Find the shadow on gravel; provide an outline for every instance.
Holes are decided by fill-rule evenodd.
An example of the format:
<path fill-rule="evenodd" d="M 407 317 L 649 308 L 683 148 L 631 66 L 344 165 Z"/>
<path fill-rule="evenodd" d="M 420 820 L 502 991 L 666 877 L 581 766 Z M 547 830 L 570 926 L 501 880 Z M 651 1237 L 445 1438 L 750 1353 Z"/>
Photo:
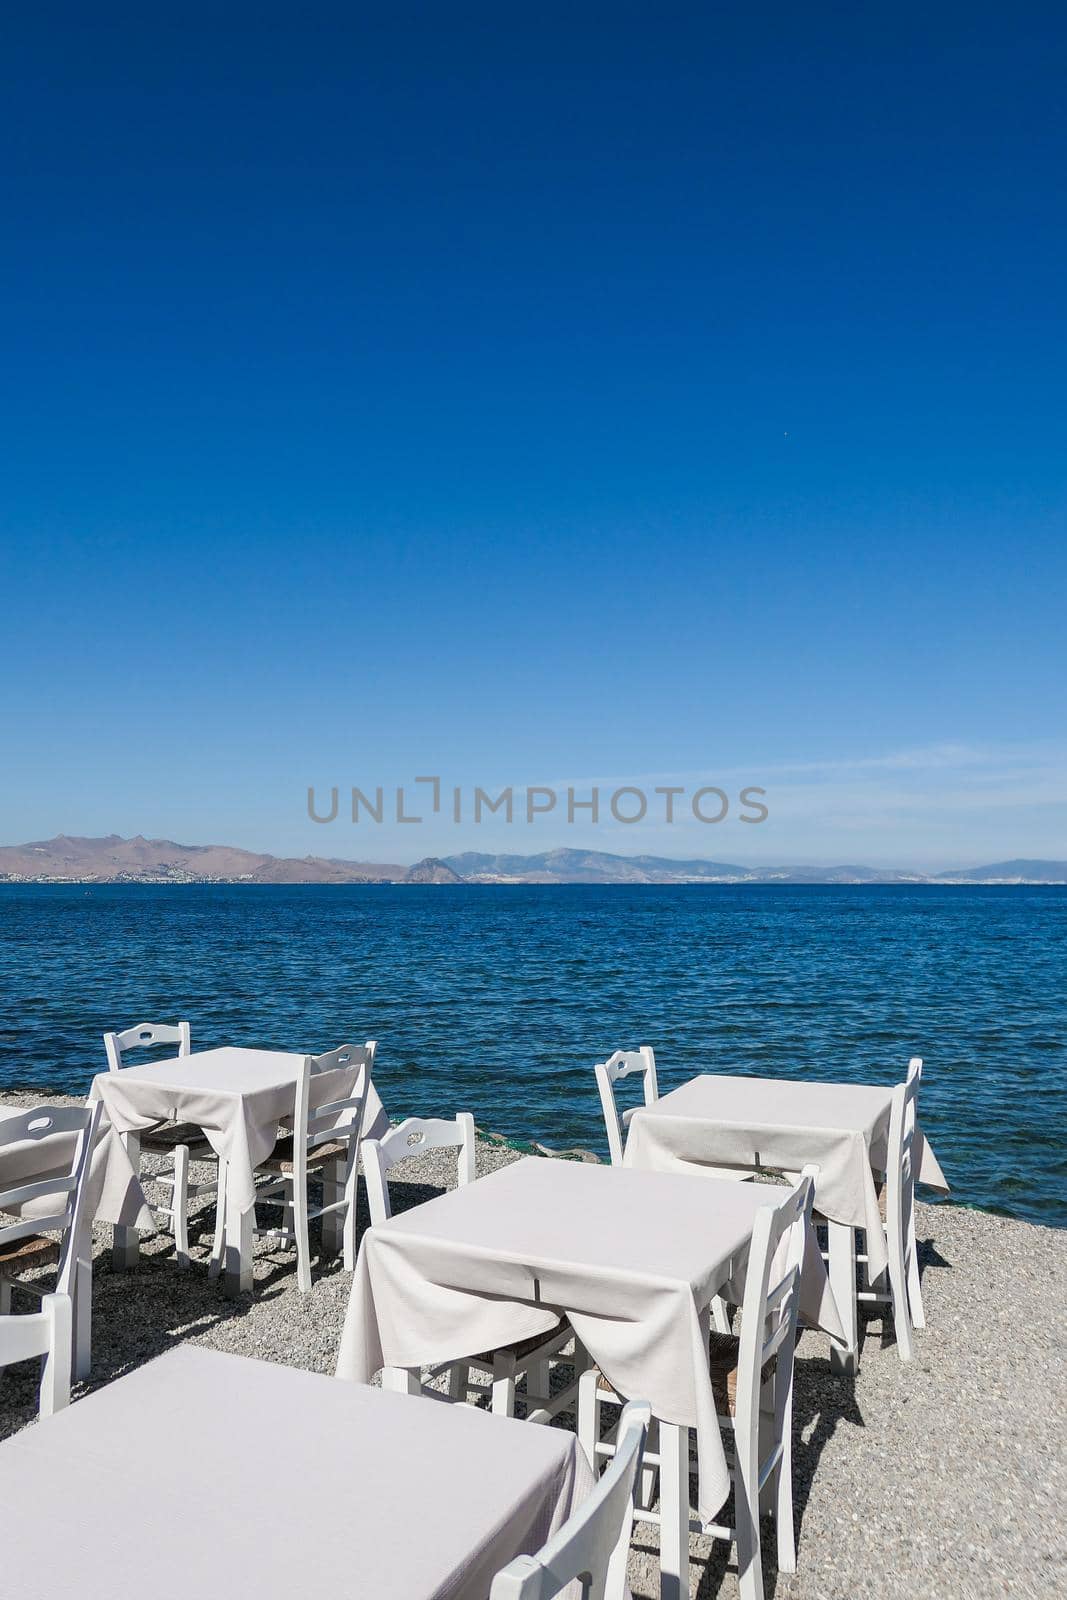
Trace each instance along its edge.
<path fill-rule="evenodd" d="M 856 1377 L 830 1372 L 826 1355 L 795 1360 L 793 1474 L 794 1518 L 797 1541 L 800 1540 L 804 1516 L 821 1456 L 840 1425 L 862 1428 L 866 1425 L 856 1397 Z"/>
<path fill-rule="evenodd" d="M 918 1257 L 920 1276 L 921 1281 L 927 1269 L 931 1267 L 942 1269 L 953 1270 L 954 1264 L 948 1260 L 940 1253 L 931 1238 L 918 1242 Z"/>

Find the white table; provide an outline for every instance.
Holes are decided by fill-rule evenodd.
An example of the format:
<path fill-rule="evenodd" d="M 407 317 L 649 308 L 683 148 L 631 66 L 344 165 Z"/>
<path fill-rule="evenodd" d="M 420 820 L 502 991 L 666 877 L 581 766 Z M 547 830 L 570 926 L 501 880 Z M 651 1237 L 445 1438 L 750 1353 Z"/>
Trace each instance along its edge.
<path fill-rule="evenodd" d="M 809 1162 L 818 1165 L 814 1208 L 828 1220 L 830 1275 L 848 1336 L 845 1350 L 830 1355 L 838 1370 L 854 1370 L 858 1351 L 858 1326 L 854 1290 L 855 1256 L 854 1228 L 866 1230 L 870 1274 L 877 1279 L 886 1269 L 888 1257 L 878 1203 L 876 1176 L 884 1173 L 893 1086 L 706 1074 L 698 1076 L 649 1105 L 637 1108 L 630 1121 L 623 1164 L 628 1168 L 654 1171 L 693 1172 L 703 1165 L 749 1164 L 795 1172 Z M 943 1191 L 949 1189 L 934 1153 L 918 1131 L 919 1180 Z"/>
<path fill-rule="evenodd" d="M 419 1366 L 446 1362 L 548 1331 L 564 1313 L 588 1352 L 620 1394 L 648 1400 L 660 1424 L 661 1452 L 676 1465 L 676 1490 L 688 1493 L 688 1427 L 696 1430 L 700 1475 L 699 1514 L 711 1522 L 729 1493 L 730 1481 L 708 1372 L 709 1302 L 725 1288 L 739 1303 L 756 1212 L 784 1195 L 782 1188 L 533 1158 L 522 1160 L 370 1228 L 363 1236 L 339 1353 L 338 1375 L 364 1382 L 384 1366 L 388 1383 L 414 1384 Z M 801 1318 L 839 1338 L 844 1336 L 814 1235 L 810 1229 L 802 1287 Z M 663 1572 L 688 1559 L 686 1550 L 664 1551 Z"/>
<path fill-rule="evenodd" d="M 92 1220 L 97 1220 L 128 1228 L 151 1227 L 151 1215 L 146 1206 L 140 1185 L 122 1140 L 103 1118 L 91 1156 L 80 1239 L 74 1242 L 83 1271 L 75 1274 L 75 1329 L 74 1376 L 87 1378 L 91 1363 Z M 0 1192 L 25 1184 L 70 1176 L 78 1135 L 69 1132 L 37 1140 L 28 1140 L 0 1148 Z M 19 1216 L 29 1219 L 56 1214 L 55 1196 L 44 1195 L 17 1209 Z M 0 1107 L 0 1121 L 20 1116 L 33 1107 Z"/>
<path fill-rule="evenodd" d="M 192 1597 L 255 1595 L 256 1600 L 295 1600 L 316 1590 L 372 1600 L 485 1600 L 493 1574 L 520 1553 L 532 1553 L 560 1525 L 592 1488 L 592 1477 L 574 1436 L 461 1407 L 339 1382 L 333 1378 L 184 1345 L 0 1444 L 0 1503 L 5 1508 L 1 1591 L 30 1600 L 188 1600 Z M 143 1470 L 146 1428 L 152 1433 L 151 1471 Z"/>
<path fill-rule="evenodd" d="M 111 1123 L 123 1136 L 135 1171 L 139 1165 L 139 1132 L 162 1120 L 190 1122 L 201 1128 L 212 1149 L 226 1164 L 226 1287 L 233 1293 L 252 1288 L 252 1240 L 254 1223 L 255 1169 L 269 1156 L 277 1140 L 281 1121 L 293 1115 L 296 1085 L 305 1054 L 225 1046 L 99 1074 L 94 1080 L 91 1095 L 102 1100 Z M 312 1081 L 312 1108 L 350 1094 L 362 1067 L 349 1067 L 315 1076 Z M 381 1132 L 389 1123 L 372 1083 L 364 1118 L 365 1136 Z M 134 1265 L 138 1250 L 137 1234 L 128 1230 L 116 1238 L 119 1264 Z"/>

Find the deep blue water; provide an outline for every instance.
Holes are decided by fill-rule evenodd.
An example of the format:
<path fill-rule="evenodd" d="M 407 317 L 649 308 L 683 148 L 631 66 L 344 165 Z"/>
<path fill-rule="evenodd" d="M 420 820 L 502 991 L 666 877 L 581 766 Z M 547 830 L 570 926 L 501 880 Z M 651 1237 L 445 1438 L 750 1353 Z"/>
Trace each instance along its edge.
<path fill-rule="evenodd" d="M 1067 1224 L 1067 890 L 1060 888 L 488 887 L 0 886 L 0 1083 L 31 1083 L 82 1093 L 105 1063 L 100 1034 L 142 1020 L 191 1019 L 194 1048 L 230 1043 L 316 1050 L 368 1036 L 379 1040 L 377 1080 L 390 1114 L 474 1112 L 479 1125 L 514 1137 L 604 1147 L 592 1065 L 616 1047 L 653 1043 L 663 1089 L 703 1070 L 894 1082 L 913 1053 L 926 1059 L 920 1112 L 958 1200 L 1048 1223 Z"/>

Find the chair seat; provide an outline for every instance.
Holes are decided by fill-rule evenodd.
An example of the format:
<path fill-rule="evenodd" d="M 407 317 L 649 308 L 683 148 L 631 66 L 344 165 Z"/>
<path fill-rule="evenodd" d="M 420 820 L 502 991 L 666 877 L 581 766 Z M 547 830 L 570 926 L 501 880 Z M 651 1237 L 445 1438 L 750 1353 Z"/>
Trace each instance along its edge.
<path fill-rule="evenodd" d="M 555 1339 L 563 1330 L 564 1324 L 561 1318 L 554 1328 L 495 1350 L 485 1351 L 468 1359 L 491 1366 L 495 1356 L 503 1354 L 511 1356 L 517 1363 L 534 1356 L 545 1343 Z"/>
<path fill-rule="evenodd" d="M 59 1256 L 59 1241 L 43 1236 L 32 1236 L 14 1241 L 7 1245 L 0 1245 L 0 1270 L 23 1270 L 45 1266 L 57 1260 Z"/>
<path fill-rule="evenodd" d="M 142 1152 L 161 1154 L 170 1154 L 180 1145 L 188 1145 L 194 1158 L 214 1157 L 214 1152 L 205 1139 L 203 1131 L 199 1126 L 187 1122 L 160 1125 L 141 1134 L 140 1143 Z"/>
<path fill-rule="evenodd" d="M 290 1176 L 295 1171 L 295 1152 L 293 1135 L 288 1135 L 278 1140 L 273 1152 L 261 1165 L 262 1169 Z M 349 1145 L 347 1140 L 331 1140 L 316 1147 L 307 1154 L 307 1167 L 312 1170 L 334 1161 L 347 1158 Z"/>
<path fill-rule="evenodd" d="M 734 1416 L 736 1406 L 739 1354 L 739 1341 L 737 1337 L 713 1332 L 709 1344 L 709 1363 L 712 1388 L 717 1410 L 720 1414 Z"/>

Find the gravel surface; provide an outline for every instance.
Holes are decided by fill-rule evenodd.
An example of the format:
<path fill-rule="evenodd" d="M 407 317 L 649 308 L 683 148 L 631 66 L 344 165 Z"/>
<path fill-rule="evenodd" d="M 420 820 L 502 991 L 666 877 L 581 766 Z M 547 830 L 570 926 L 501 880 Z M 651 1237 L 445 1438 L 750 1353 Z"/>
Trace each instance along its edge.
<path fill-rule="evenodd" d="M 1064 1366 L 1067 1233 L 951 1206 L 918 1207 L 928 1329 L 916 1334 L 916 1360 L 905 1368 L 880 1320 L 869 1321 L 858 1380 L 829 1375 L 826 1341 L 808 1333 L 797 1348 L 795 1471 L 800 1572 L 778 1577 L 770 1553 L 765 1559 L 767 1594 L 777 1600 L 826 1600 L 862 1596 L 907 1600 L 961 1596 L 1049 1596 L 1067 1592 L 1064 1441 L 1067 1437 Z M 314 1291 L 304 1298 L 294 1288 L 294 1256 L 261 1240 L 256 1250 L 254 1293 L 231 1302 L 205 1274 L 214 1216 L 207 1209 L 190 1229 L 195 1261 L 187 1272 L 178 1271 L 167 1235 L 146 1238 L 139 1267 L 130 1274 L 110 1271 L 110 1230 L 98 1229 L 94 1303 L 94 1368 L 91 1388 L 107 1382 L 182 1341 L 324 1372 L 332 1372 L 350 1283 L 338 1262 L 314 1263 Z M 693 1539 L 693 1593 L 732 1600 L 738 1591 L 732 1552 L 722 1543 Z M 33 1420 L 36 1413 L 36 1365 L 27 1363 L 0 1374 L 0 1439 Z M 410 1160 L 393 1189 L 396 1210 L 418 1202 L 454 1181 L 454 1164 L 441 1152 Z M 659 1594 L 653 1531 L 648 1527 L 637 1529 L 630 1573 L 635 1600 Z M 479 1143 L 479 1174 L 516 1158 L 511 1151 Z M 32 1096 L 7 1094 L 2 1103 L 34 1104 Z"/>

